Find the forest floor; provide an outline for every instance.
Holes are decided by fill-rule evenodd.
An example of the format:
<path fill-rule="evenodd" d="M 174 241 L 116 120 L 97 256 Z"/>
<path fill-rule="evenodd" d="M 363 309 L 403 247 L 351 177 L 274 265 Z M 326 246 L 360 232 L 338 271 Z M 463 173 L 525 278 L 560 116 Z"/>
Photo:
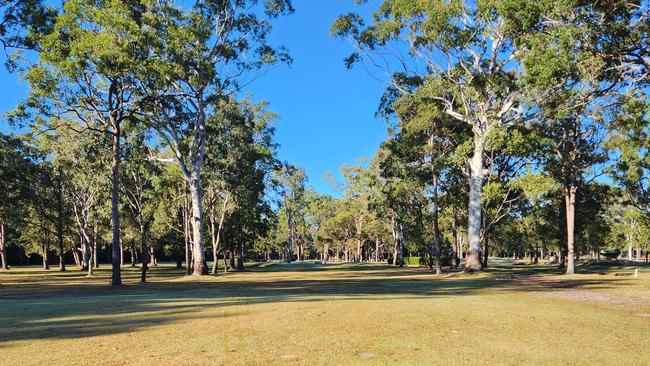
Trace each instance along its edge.
<path fill-rule="evenodd" d="M 36 267 L 17 267 L 0 274 L 0 365 L 266 365 L 273 364 L 320 365 L 445 364 L 506 365 L 538 364 L 542 365 L 583 364 L 650 365 L 650 265 L 638 265 L 638 277 L 633 276 L 635 267 L 620 265 L 582 266 L 578 275 L 565 276 L 549 265 L 516 265 L 501 260 L 481 274 L 448 273 L 438 277 L 423 268 L 396 269 L 383 264 L 251 264 L 245 272 L 222 274 L 198 279 L 186 277 L 170 264 L 151 269 L 149 284 L 138 284 L 138 269 L 124 267 L 124 288 L 108 288 L 108 266 L 104 265 L 93 279 L 78 270 L 46 272 Z"/>

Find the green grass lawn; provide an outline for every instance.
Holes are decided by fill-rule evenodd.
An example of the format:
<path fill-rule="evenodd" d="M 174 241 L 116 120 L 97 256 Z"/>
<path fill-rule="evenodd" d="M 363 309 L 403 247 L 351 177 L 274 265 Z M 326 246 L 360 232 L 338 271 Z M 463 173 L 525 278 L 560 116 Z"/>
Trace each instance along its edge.
<path fill-rule="evenodd" d="M 633 266 L 585 266 L 577 276 L 560 276 L 552 266 L 513 265 L 504 262 L 479 275 L 455 273 L 436 276 L 421 268 L 393 269 L 386 265 L 251 264 L 245 272 L 195 279 L 186 277 L 171 266 L 165 265 L 152 269 L 149 284 L 138 284 L 138 269 L 124 268 L 125 286 L 119 289 L 108 288 L 108 266 L 104 266 L 93 279 L 76 269 L 68 272 L 44 271 L 36 267 L 18 268 L 0 274 L 0 365 L 181 365 L 294 364 L 298 365 L 467 364 L 521 365 L 525 364 L 650 365 L 650 267 L 642 266 L 636 279 Z"/>

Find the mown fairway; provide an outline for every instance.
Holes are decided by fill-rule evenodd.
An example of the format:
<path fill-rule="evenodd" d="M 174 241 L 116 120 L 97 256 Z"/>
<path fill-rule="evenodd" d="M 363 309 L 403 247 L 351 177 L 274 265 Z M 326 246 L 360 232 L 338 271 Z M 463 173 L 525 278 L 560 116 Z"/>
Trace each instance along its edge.
<path fill-rule="evenodd" d="M 422 269 L 392 269 L 384 265 L 322 265 L 306 263 L 302 264 L 251 265 L 246 272 L 196 279 L 188 278 L 169 265 L 153 269 L 150 284 L 137 284 L 137 271 L 126 269 L 126 287 L 117 289 L 107 287 L 108 270 L 105 266 L 92 280 L 77 271 L 46 273 L 36 267 L 18 268 L 0 274 L 0 365 L 213 365 L 252 364 L 476 364 L 585 364 L 650 365 L 650 267 L 642 267 L 636 279 L 630 267 L 586 268 L 580 276 L 555 276 L 552 267 L 512 266 L 496 267 L 481 275 L 449 274 L 437 277 Z M 467 345 L 475 347 L 468 354 Z"/>

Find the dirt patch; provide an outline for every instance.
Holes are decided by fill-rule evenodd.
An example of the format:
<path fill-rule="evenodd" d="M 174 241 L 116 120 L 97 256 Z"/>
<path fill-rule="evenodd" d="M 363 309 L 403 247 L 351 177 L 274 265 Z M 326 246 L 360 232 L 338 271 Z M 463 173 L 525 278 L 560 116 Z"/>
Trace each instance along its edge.
<path fill-rule="evenodd" d="M 549 297 L 571 301 L 586 302 L 591 303 L 611 305 L 623 307 L 630 307 L 634 306 L 647 305 L 645 302 L 620 296 L 616 296 L 602 293 L 590 290 L 576 289 L 563 289 L 563 290 L 543 292 L 539 294 Z"/>
<path fill-rule="evenodd" d="M 575 282 L 569 282 L 547 276 L 515 276 L 514 280 L 530 287 L 533 291 L 537 290 L 539 296 L 570 301 L 624 307 L 630 307 L 647 305 L 647 302 L 618 295 L 611 295 L 594 290 L 577 288 Z"/>
<path fill-rule="evenodd" d="M 361 352 L 356 355 L 360 358 L 365 359 L 373 358 L 377 356 L 377 354 L 372 352 Z"/>

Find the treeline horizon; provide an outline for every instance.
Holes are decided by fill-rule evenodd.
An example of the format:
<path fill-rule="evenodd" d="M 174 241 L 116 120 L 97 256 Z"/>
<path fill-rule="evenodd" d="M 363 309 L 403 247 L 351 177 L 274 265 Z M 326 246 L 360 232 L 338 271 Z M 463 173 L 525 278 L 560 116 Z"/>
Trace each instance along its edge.
<path fill-rule="evenodd" d="M 56 8 L 38 0 L 0 2 L 0 39 L 7 50 L 7 65 L 30 84 L 29 94 L 6 118 L 18 134 L 0 134 L 0 255 L 4 270 L 32 256 L 48 268 L 55 254 L 61 271 L 70 257 L 91 276 L 102 255 L 112 263 L 111 285 L 119 286 L 125 252 L 141 265 L 141 282 L 158 257 L 173 260 L 190 275 L 217 274 L 217 258 L 230 270 L 244 270 L 245 260 L 388 262 L 395 266 L 410 265 L 413 257 L 439 274 L 446 267 L 472 272 L 487 268 L 490 256 L 553 260 L 569 274 L 575 273 L 577 259 L 624 256 L 640 260 L 650 252 L 650 127 L 649 122 L 650 6 L 648 1 L 443 1 L 387 0 L 358 6 L 374 11 L 371 18 L 345 13 L 332 24 L 331 34 L 351 44 L 345 67 L 360 67 L 388 85 L 376 111 L 388 124 L 388 138 L 365 164 L 342 166 L 341 198 L 319 193 L 309 186 L 304 169 L 278 159 L 273 122 L 279 117 L 264 104 L 239 97 L 249 84 L 271 67 L 293 62 L 285 48 L 267 42 L 274 19 L 294 13 L 291 0 L 199 1 L 181 7 L 173 1 L 71 0 Z M 33 52 L 38 58 L 29 63 L 20 50 Z"/>

